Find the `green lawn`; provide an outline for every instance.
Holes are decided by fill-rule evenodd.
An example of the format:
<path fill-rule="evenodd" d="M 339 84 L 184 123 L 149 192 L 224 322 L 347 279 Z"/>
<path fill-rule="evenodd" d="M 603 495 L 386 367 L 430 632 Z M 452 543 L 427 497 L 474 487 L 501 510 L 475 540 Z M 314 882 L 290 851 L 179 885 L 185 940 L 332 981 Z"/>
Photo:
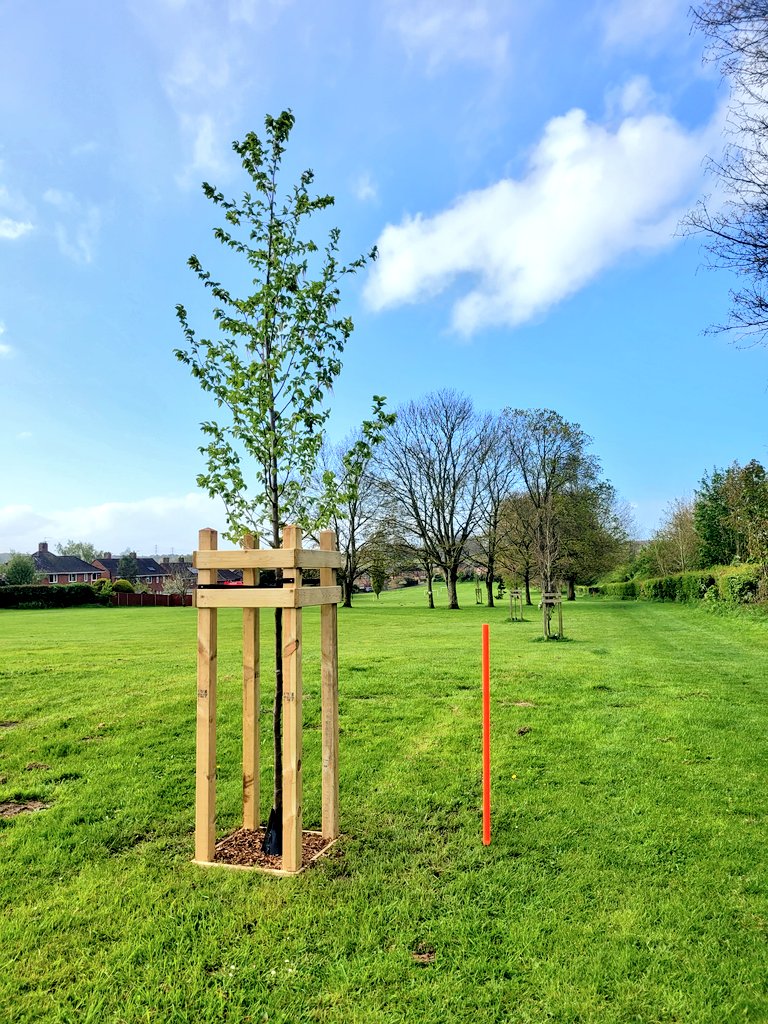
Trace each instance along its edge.
<path fill-rule="evenodd" d="M 525 623 L 507 622 L 507 608 L 478 609 L 467 585 L 462 611 L 426 610 L 422 589 L 361 598 L 340 616 L 342 853 L 294 880 L 191 866 L 194 802 L 195 612 L 189 608 L 0 612 L 0 720 L 19 724 L 0 728 L 0 800 L 39 799 L 51 808 L 0 822 L 0 1021 L 15 1022 L 286 1022 L 443 1024 L 447 1022 L 763 1022 L 768 1020 L 768 875 L 766 871 L 768 624 L 676 606 L 585 600 L 564 607 L 567 642 L 541 642 L 538 612 Z M 220 614 L 219 821 L 222 833 L 239 823 L 239 616 Z M 305 612 L 305 826 L 319 823 L 319 685 L 316 609 Z M 480 624 L 492 622 L 493 840 L 489 849 L 480 844 Z"/>

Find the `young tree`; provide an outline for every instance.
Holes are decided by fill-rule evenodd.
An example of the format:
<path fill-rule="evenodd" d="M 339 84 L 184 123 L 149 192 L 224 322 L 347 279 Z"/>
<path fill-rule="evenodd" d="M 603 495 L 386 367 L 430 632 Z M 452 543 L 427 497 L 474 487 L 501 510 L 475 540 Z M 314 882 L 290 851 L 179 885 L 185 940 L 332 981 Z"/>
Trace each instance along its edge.
<path fill-rule="evenodd" d="M 705 33 L 709 43 L 709 57 L 719 63 L 724 76 L 731 83 L 731 101 L 728 123 L 729 141 L 721 158 L 710 160 L 709 168 L 726 200 L 713 210 L 704 198 L 685 219 L 682 225 L 686 231 L 703 235 L 711 266 L 731 269 L 742 283 L 731 292 L 731 310 L 727 323 L 716 326 L 714 330 L 732 330 L 756 343 L 765 344 L 768 330 L 768 265 L 765 256 L 768 245 L 768 23 L 765 0 L 707 0 L 692 9 L 695 25 Z"/>
<path fill-rule="evenodd" d="M 282 526 L 293 521 L 308 530 L 326 524 L 339 492 L 329 478 L 324 495 L 313 494 L 311 483 L 329 414 L 327 396 L 341 369 L 341 356 L 354 327 L 351 318 L 339 315 L 340 282 L 375 257 L 375 249 L 346 265 L 338 262 L 339 230 L 332 227 L 322 253 L 315 242 L 304 236 L 305 221 L 334 204 L 332 195 L 310 195 L 314 175 L 309 169 L 282 195 L 279 179 L 283 157 L 295 118 L 289 110 L 265 119 L 266 141 L 251 133 L 232 145 L 252 183 L 240 200 L 229 199 L 206 182 L 202 191 L 224 213 L 224 225 L 213 230 L 221 245 L 243 259 L 253 283 L 243 296 L 216 280 L 193 254 L 187 263 L 213 297 L 213 317 L 218 332 L 210 338 L 196 336 L 182 304 L 176 310 L 187 344 L 174 352 L 224 413 L 225 421 L 213 420 L 201 424 L 208 442 L 200 448 L 208 467 L 198 478 L 198 485 L 225 503 L 230 537 L 239 540 L 247 530 L 256 533 L 272 547 L 280 547 Z M 275 610 L 274 800 L 269 831 L 272 853 L 282 833 L 282 611 Z M 364 424 L 357 452 L 364 459 L 383 428 L 383 398 L 374 398 L 374 417 Z"/>
<path fill-rule="evenodd" d="M 12 551 L 10 558 L 3 568 L 3 572 L 7 583 L 13 586 L 34 584 L 38 581 L 39 576 L 32 556 Z"/>
<path fill-rule="evenodd" d="M 398 410 L 396 423 L 387 433 L 377 457 L 384 492 L 393 511 L 414 547 L 423 548 L 427 557 L 445 572 L 449 609 L 459 609 L 456 584 L 466 542 L 477 528 L 484 462 L 488 451 L 488 440 L 483 436 L 482 422 L 474 411 L 471 400 L 451 390 L 443 390 L 427 396 L 419 402 L 410 402 Z"/>

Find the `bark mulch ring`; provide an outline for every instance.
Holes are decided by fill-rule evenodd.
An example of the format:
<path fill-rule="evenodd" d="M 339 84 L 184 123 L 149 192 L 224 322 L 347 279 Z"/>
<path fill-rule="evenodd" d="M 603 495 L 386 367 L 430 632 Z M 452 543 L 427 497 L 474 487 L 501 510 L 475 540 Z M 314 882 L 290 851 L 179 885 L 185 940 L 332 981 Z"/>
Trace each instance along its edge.
<path fill-rule="evenodd" d="M 268 873 L 291 874 L 282 870 L 282 857 L 263 854 L 261 847 L 264 837 L 264 829 L 251 830 L 240 828 L 216 844 L 214 864 L 239 868 L 248 868 Z M 320 832 L 304 831 L 302 835 L 302 871 L 328 852 L 337 840 L 326 840 Z"/>
<path fill-rule="evenodd" d="M 23 813 L 27 813 L 49 808 L 50 804 L 37 800 L 31 800 L 23 802 L 11 801 L 0 802 L 0 818 L 10 818 Z"/>

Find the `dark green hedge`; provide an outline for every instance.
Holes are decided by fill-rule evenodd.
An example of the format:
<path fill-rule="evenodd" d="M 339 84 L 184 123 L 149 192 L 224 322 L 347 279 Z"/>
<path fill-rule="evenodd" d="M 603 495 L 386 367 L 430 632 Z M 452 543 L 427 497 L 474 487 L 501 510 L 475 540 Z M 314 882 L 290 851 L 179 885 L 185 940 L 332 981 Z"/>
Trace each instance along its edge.
<path fill-rule="evenodd" d="M 108 598 L 96 593 L 91 586 L 84 584 L 56 585 L 36 585 L 7 586 L 0 588 L 0 608 L 60 608 L 91 604 L 108 604 Z"/>

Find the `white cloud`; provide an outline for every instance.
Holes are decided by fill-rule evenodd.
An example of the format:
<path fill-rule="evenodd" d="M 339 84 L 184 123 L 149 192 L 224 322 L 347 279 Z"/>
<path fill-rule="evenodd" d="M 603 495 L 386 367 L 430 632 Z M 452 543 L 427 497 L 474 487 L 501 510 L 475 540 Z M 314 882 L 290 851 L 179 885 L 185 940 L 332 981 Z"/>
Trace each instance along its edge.
<path fill-rule="evenodd" d="M 94 258 L 102 221 L 101 210 L 95 204 L 84 204 L 71 193 L 51 188 L 44 192 L 43 200 L 59 212 L 59 218 L 54 225 L 54 232 L 61 253 L 78 264 L 90 264 Z"/>
<path fill-rule="evenodd" d="M 689 0 L 618 0 L 612 0 L 605 8 L 603 16 L 604 40 L 609 47 L 628 48 L 662 37 L 671 30 L 676 23 L 684 24 L 690 7 Z"/>
<path fill-rule="evenodd" d="M 454 63 L 480 63 L 486 67 L 501 66 L 506 59 L 509 45 L 509 33 L 502 27 L 499 12 L 505 8 L 475 0 L 390 0 L 388 22 L 400 37 L 405 49 L 411 57 L 425 60 L 428 72 L 434 71 L 442 65 Z"/>
<path fill-rule="evenodd" d="M 527 173 L 520 179 L 505 178 L 488 187 L 460 196 L 448 209 L 430 216 L 407 216 L 400 225 L 387 225 L 378 240 L 379 258 L 366 281 L 365 298 L 374 311 L 436 296 L 463 275 L 475 278 L 452 308 L 452 328 L 467 337 L 483 327 L 498 325 L 516 326 L 536 316 L 576 291 L 627 253 L 670 245 L 681 213 L 694 198 L 702 176 L 702 159 L 719 135 L 722 111 L 703 130 L 690 132 L 669 116 L 651 113 L 626 117 L 614 128 L 590 122 L 583 110 L 575 109 L 549 122 L 530 157 Z"/>
<path fill-rule="evenodd" d="M 378 189 L 369 172 L 365 172 L 358 177 L 354 183 L 353 188 L 353 192 L 355 196 L 359 201 L 364 202 L 375 201 L 378 197 Z"/>
<path fill-rule="evenodd" d="M 41 540 L 48 540 L 52 551 L 55 543 L 71 538 L 90 541 L 102 549 L 118 552 L 128 549 L 151 556 L 157 547 L 162 553 L 192 551 L 197 545 L 198 529 L 211 526 L 223 532 L 226 527 L 222 505 L 197 491 L 180 497 L 157 496 L 130 502 L 113 502 L 47 511 L 43 515 L 29 505 L 10 505 L 0 508 L 0 546 L 5 550 L 34 551 Z"/>
<path fill-rule="evenodd" d="M 0 218 L 0 238 L 8 240 L 15 240 L 30 232 L 33 228 L 33 223 L 26 221 L 18 221 L 8 217 Z"/>
<path fill-rule="evenodd" d="M 220 179 L 226 177 L 227 165 L 224 160 L 224 155 L 229 153 L 230 148 L 223 136 L 221 128 L 212 116 L 207 114 L 180 116 L 181 131 L 185 139 L 185 148 L 191 151 L 191 156 L 184 169 L 177 177 L 177 182 L 183 187 L 199 186 L 201 178 Z"/>

